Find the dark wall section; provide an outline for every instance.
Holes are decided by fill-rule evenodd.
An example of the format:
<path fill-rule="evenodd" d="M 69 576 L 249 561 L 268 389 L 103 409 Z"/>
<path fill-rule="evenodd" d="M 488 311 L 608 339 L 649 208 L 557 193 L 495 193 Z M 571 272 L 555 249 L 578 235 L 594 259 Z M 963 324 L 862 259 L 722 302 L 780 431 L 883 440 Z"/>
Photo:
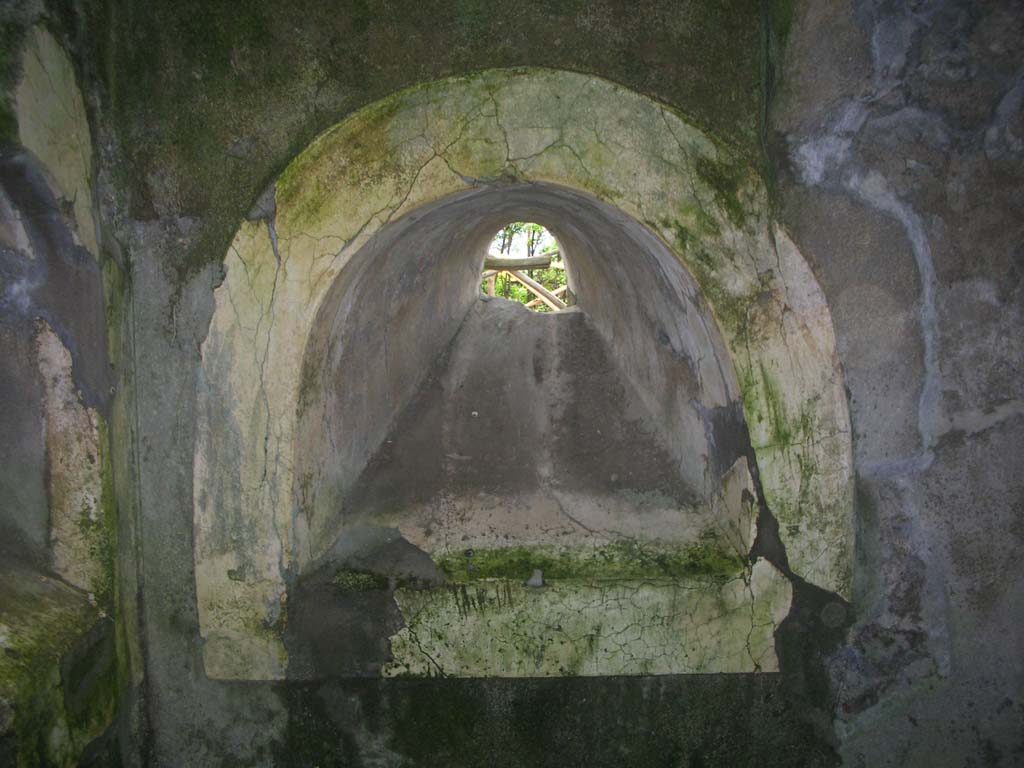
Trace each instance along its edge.
<path fill-rule="evenodd" d="M 59 19 L 34 3 L 9 3 L 0 8 L 0 338 L 0 765 L 110 765 L 119 751 L 111 725 L 119 706 L 127 662 L 119 625 L 115 625 L 116 527 L 107 425 L 112 414 L 115 378 L 108 350 L 108 306 L 104 297 L 112 272 L 104 274 L 99 255 L 81 244 L 94 241 L 90 191 L 88 131 L 78 98 L 78 82 L 65 53 L 67 39 Z M 67 193 L 61 160 L 84 172 L 76 192 Z M 40 155 L 20 145 L 22 139 Z"/>
<path fill-rule="evenodd" d="M 158 3 L 130 0 L 97 4 L 87 12 L 83 31 L 110 99 L 108 106 L 131 170 L 121 178 L 131 219 L 193 222 L 166 264 L 187 273 L 223 256 L 239 218 L 260 192 L 315 135 L 356 109 L 404 87 L 457 74 L 498 67 L 537 66 L 594 73 L 673 104 L 710 131 L 756 155 L 761 107 L 761 10 L 757 0 L 656 0 L 640 3 L 623 0 L 519 0 L 498 3 L 487 0 L 358 0 L 282 3 L 254 0 L 241 4 L 200 0 Z"/>
<path fill-rule="evenodd" d="M 290 711 L 286 741 L 272 753 L 280 766 L 454 766 L 459 768 L 536 766 L 574 768 L 694 768 L 702 766 L 814 768 L 836 765 L 829 749 L 817 740 L 786 701 L 778 675 L 688 676 L 677 677 L 544 680 L 442 680 L 341 682 L 290 687 L 287 694 Z"/>
<path fill-rule="evenodd" d="M 76 759 L 87 750 L 111 754 L 105 731 L 113 719 L 118 699 L 118 675 L 113 622 L 97 609 L 97 597 L 63 582 L 53 573 L 51 519 L 54 483 L 45 423 L 61 406 L 44 406 L 44 383 L 38 357 L 37 336 L 45 326 L 53 331 L 71 356 L 71 383 L 82 403 L 107 418 L 112 394 L 102 277 L 96 259 L 75 241 L 70 209 L 55 198 L 36 159 L 21 149 L 0 150 L 0 215 L 0 409 L 0 625 L 4 657 L 0 661 L 0 765 L 48 765 Z M 110 591 L 100 598 L 109 610 Z M 92 456 L 98 471 L 100 456 Z M 113 553 L 104 560 L 112 567 Z"/>

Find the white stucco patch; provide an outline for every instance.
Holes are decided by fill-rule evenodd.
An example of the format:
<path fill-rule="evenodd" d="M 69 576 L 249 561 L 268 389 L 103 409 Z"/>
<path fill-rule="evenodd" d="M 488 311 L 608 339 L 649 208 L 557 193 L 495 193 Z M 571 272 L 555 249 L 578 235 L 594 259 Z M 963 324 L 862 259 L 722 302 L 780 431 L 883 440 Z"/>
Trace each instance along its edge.
<path fill-rule="evenodd" d="M 105 577 L 98 547 L 106 533 L 102 510 L 102 485 L 99 437 L 100 415 L 82 403 L 72 378 L 72 362 L 70 353 L 47 323 L 39 320 L 36 340 L 37 360 L 42 384 L 50 523 L 51 557 L 54 570 L 69 583 L 89 592 L 98 593 Z"/>

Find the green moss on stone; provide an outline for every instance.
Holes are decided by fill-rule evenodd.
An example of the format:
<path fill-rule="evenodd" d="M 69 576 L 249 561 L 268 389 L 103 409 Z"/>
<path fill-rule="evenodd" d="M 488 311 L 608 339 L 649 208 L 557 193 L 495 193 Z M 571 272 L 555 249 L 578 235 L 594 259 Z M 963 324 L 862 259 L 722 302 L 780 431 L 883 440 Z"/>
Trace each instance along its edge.
<path fill-rule="evenodd" d="M 81 731 L 70 726 L 65 709 L 64 692 L 61 676 L 61 660 L 99 619 L 99 612 L 88 603 L 84 594 L 59 581 L 12 562 L 6 562 L 0 573 L 0 697 L 13 703 L 15 714 L 14 722 L 20 766 L 74 765 L 76 754 L 85 746 Z"/>
<path fill-rule="evenodd" d="M 768 446 L 783 449 L 802 444 L 811 444 L 817 441 L 819 428 L 814 402 L 805 402 L 796 414 L 792 415 L 785 402 L 779 383 L 763 363 L 753 367 L 747 367 L 741 373 L 739 381 L 748 423 L 766 426 L 768 436 Z M 808 456 L 801 459 L 801 477 L 816 473 L 816 468 Z"/>
<path fill-rule="evenodd" d="M 101 566 L 101 580 L 96 586 L 96 599 L 107 612 L 114 612 L 118 531 L 117 510 L 111 453 L 111 440 L 106 419 L 100 419 L 99 439 L 101 486 L 101 513 L 100 517 L 101 529 L 96 541 L 94 554 Z"/>
<path fill-rule="evenodd" d="M 117 707 L 119 694 L 118 669 L 113 621 L 106 619 L 95 626 L 63 660 L 61 672 L 64 706 L 73 741 L 80 747 L 87 744 L 102 733 L 113 720 Z"/>
<path fill-rule="evenodd" d="M 735 227 L 742 227 L 746 219 L 746 214 L 744 206 L 739 197 L 740 190 L 744 174 L 738 166 L 714 161 L 702 155 L 695 161 L 695 170 L 699 177 L 712 191 L 717 203 Z"/>
<path fill-rule="evenodd" d="M 660 571 L 675 575 L 607 578 L 600 576 L 545 579 L 544 586 L 529 585 L 513 578 L 491 578 L 451 583 L 437 589 L 397 590 L 394 595 L 405 624 L 391 639 L 392 660 L 381 670 L 386 677 L 450 675 L 492 677 L 653 674 L 752 670 L 770 651 L 775 622 L 790 602 L 789 582 L 763 562 L 729 577 L 699 572 L 683 575 L 673 567 Z M 701 563 L 701 570 L 718 571 L 717 554 Z"/>
<path fill-rule="evenodd" d="M 788 420 L 785 404 L 778 386 L 774 379 L 761 364 L 760 370 L 762 386 L 761 392 L 765 406 L 765 411 L 770 429 L 773 444 L 777 446 L 786 446 L 791 444 L 793 436 Z"/>
<path fill-rule="evenodd" d="M 442 571 L 454 582 L 467 582 L 483 579 L 527 580 L 536 569 L 542 571 L 545 580 L 651 578 L 670 579 L 702 575 L 732 579 L 745 568 L 744 560 L 720 541 L 716 533 L 709 531 L 698 542 L 676 545 L 625 539 L 598 546 L 561 547 L 540 545 L 468 550 L 462 553 L 449 553 L 435 558 Z"/>
<path fill-rule="evenodd" d="M 114 259 L 107 256 L 101 260 L 101 271 L 103 286 L 108 347 L 114 363 L 121 348 L 121 339 L 127 312 L 130 305 L 129 284 L 129 275 Z"/>
<path fill-rule="evenodd" d="M 97 602 L 106 611 L 113 611 L 117 531 L 117 524 L 111 460 L 109 454 L 110 443 L 106 420 L 99 416 L 97 448 L 99 456 L 90 456 L 90 471 L 98 469 L 100 480 L 100 494 L 97 513 L 85 506 L 75 522 L 86 543 L 87 549 L 84 554 L 95 567 L 89 570 L 94 574 L 89 585 Z M 99 467 L 94 467 L 98 461 Z"/>
<path fill-rule="evenodd" d="M 347 569 L 339 569 L 331 579 L 331 584 L 343 591 L 362 591 L 386 589 L 388 585 L 388 577 L 366 571 Z"/>
<path fill-rule="evenodd" d="M 276 183 L 275 192 L 279 210 L 286 210 L 292 226 L 300 228 L 304 222 L 315 221 L 322 206 L 336 194 L 338 181 L 336 176 L 345 172 L 332 167 L 324 168 L 321 160 L 325 152 L 337 157 L 344 157 L 348 168 L 357 170 L 360 175 L 358 182 L 369 185 L 388 177 L 399 178 L 404 171 L 390 139 L 389 127 L 396 114 L 403 108 L 410 89 L 406 89 L 365 107 L 319 137 L 283 171 Z"/>
<path fill-rule="evenodd" d="M 714 314 L 724 328 L 732 337 L 733 344 L 737 346 L 748 346 L 757 341 L 761 333 L 757 321 L 759 304 L 771 293 L 771 273 L 759 274 L 759 284 L 747 294 L 734 294 L 724 287 L 717 274 L 719 267 L 716 257 L 704 244 L 700 236 L 678 221 L 663 221 L 661 226 L 675 233 L 676 246 L 699 285 Z"/>

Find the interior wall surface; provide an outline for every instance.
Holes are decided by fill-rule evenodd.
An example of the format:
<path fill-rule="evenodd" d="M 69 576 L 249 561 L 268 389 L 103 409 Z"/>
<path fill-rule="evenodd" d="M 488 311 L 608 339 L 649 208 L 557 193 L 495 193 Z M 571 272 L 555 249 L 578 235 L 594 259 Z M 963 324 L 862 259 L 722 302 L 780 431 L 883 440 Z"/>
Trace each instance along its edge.
<path fill-rule="evenodd" d="M 486 187 L 420 207 L 384 228 L 359 250 L 325 297 L 303 359 L 295 474 L 302 494 L 297 515 L 310 521 L 311 560 L 298 584 L 288 589 L 288 679 L 347 674 L 426 675 L 496 677 L 776 670 L 772 632 L 788 611 L 791 597 L 782 575 L 763 562 L 748 574 L 744 564 L 756 536 L 756 490 L 749 465 L 751 450 L 728 352 L 694 282 L 666 245 L 637 221 L 584 193 L 537 182 Z M 479 276 L 487 245 L 500 225 L 518 219 L 539 220 L 553 230 L 577 276 L 578 305 L 557 314 L 536 314 L 503 299 L 480 297 Z"/>
<path fill-rule="evenodd" d="M 0 489 L 0 763 L 7 765 L 73 765 L 88 753 L 112 755 L 122 678 L 114 647 L 123 628 L 116 584 L 118 523 L 112 481 L 111 428 L 116 377 L 109 345 L 106 301 L 119 270 L 100 249 L 93 197 L 93 145 L 79 80 L 62 34 L 34 21 L 31 9 L 17 9 L 13 15 L 26 26 L 5 45 L 4 119 L 0 147 Z"/>
<path fill-rule="evenodd" d="M 120 368 L 114 411 L 122 461 L 115 479 L 122 508 L 123 562 L 139 572 L 125 583 L 125 603 L 142 618 L 136 686 L 143 716 L 126 735 L 126 765 L 307 764 L 331 752 L 340 763 L 516 765 L 514 754 L 564 765 L 582 755 L 589 765 L 736 764 L 1016 765 L 1022 756 L 1020 509 L 1021 396 L 1021 103 L 1022 31 L 1019 3 L 734 2 L 448 3 L 384 4 L 346 4 L 93 3 L 74 9 L 16 2 L 0 9 L 4 33 L 0 141 L 17 142 L 14 90 L 21 74 L 9 57 L 41 14 L 51 30 L 58 29 L 81 81 L 96 162 L 91 198 L 107 245 L 121 255 L 132 300 L 111 321 L 132 354 Z M 779 635 L 812 637 L 821 644 L 787 646 L 779 675 L 525 681 L 372 681 L 303 686 L 213 681 L 205 673 L 194 574 L 193 501 L 196 387 L 226 247 L 252 202 L 312 138 L 359 108 L 404 87 L 486 67 L 543 66 L 595 74 L 661 100 L 766 169 L 776 215 L 810 263 L 830 309 L 849 398 L 857 481 L 857 561 L 852 630 L 835 626 L 837 610 L 799 599 Z M 39 510 L 41 487 L 33 469 L 19 498 Z M 41 515 L 18 521 L 28 540 L 42 543 Z M 22 379 L 13 397 L 32 411 L 31 390 Z M 38 440 L 17 453 L 39 460 Z M 266 223 L 267 207 L 249 212 Z"/>
<path fill-rule="evenodd" d="M 269 759 L 275 744 L 285 743 L 289 729 L 289 703 L 270 687 L 232 685 L 208 680 L 203 667 L 193 573 L 192 466 L 198 350 L 213 310 L 213 289 L 224 279 L 220 261 L 240 215 L 307 141 L 354 110 L 403 86 L 484 67 L 538 64 L 604 74 L 677 103 L 711 100 L 700 111 L 731 134 L 751 152 L 755 151 L 762 71 L 758 54 L 761 29 L 746 4 L 706 8 L 701 4 L 662 3 L 638 10 L 633 4 L 558 6 L 539 2 L 489 8 L 495 23 L 479 8 L 417 2 L 405 16 L 383 6 L 254 7 L 250 24 L 239 25 L 236 10 L 205 3 L 97 7 L 78 21 L 79 56 L 91 72 L 91 90 L 100 101 L 101 136 L 115 147 L 102 174 L 104 214 L 115 222 L 132 264 L 134 375 L 126 395 L 137 405 L 134 429 L 146 438 L 146 451 L 137 451 L 137 498 L 131 499 L 141 542 L 151 542 L 139 560 L 140 580 L 149 585 L 141 603 L 150 737 L 140 736 L 152 764 L 199 764 L 228 757 L 241 763 Z M 539 20 L 531 32 L 511 21 L 526 16 Z M 106 172 L 123 161 L 130 170 L 127 179 Z M 687 43 L 719 39 L 724 47 Z M 367 743 L 361 751 L 368 756 L 378 749 Z M 296 708 L 295 725 L 300 728 L 304 717 Z"/>

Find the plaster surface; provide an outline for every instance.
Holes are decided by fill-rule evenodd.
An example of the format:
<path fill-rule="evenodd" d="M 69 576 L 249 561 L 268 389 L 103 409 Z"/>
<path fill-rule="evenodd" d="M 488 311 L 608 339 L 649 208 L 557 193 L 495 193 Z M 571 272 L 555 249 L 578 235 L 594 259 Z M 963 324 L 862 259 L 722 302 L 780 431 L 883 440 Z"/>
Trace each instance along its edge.
<path fill-rule="evenodd" d="M 1018 3 L 967 4 L 936 2 L 919 7 L 834 3 L 809 3 L 795 16 L 771 113 L 783 219 L 813 267 L 831 307 L 850 395 L 858 485 L 859 546 L 854 594 L 859 615 L 845 643 L 828 661 L 836 693 L 835 724 L 845 765 L 1014 765 L 1024 759 L 1021 644 L 1019 603 L 1022 489 L 1006 457 L 1019 455 L 1021 384 L 1021 332 L 1022 153 L 1020 115 L 1024 20 Z"/>
<path fill-rule="evenodd" d="M 4 360 L 0 377 L 0 430 L 4 434 L 0 536 L 0 764 L 75 766 L 113 722 L 118 701 L 114 624 L 108 617 L 114 607 L 115 523 L 111 496 L 107 420 L 111 395 L 103 287 L 92 208 L 91 167 L 92 146 L 83 99 L 69 55 L 50 32 L 38 25 L 26 29 L 24 46 L 16 46 L 10 55 L 19 55 L 18 84 L 11 97 L 20 145 L 0 147 L 0 352 Z"/>
<path fill-rule="evenodd" d="M 555 579 L 540 586 L 524 586 L 522 582 L 489 580 L 437 590 L 400 590 L 395 596 L 407 623 L 391 640 L 393 658 L 383 669 L 384 676 L 530 677 L 701 673 L 778 672 L 773 633 L 790 610 L 790 583 L 768 563 L 759 560 L 749 572 L 743 572 L 724 583 L 713 578 L 665 579 Z"/>
<path fill-rule="evenodd" d="M 203 374 L 199 387 L 200 420 L 195 463 L 196 582 L 210 674 L 232 677 L 238 670 L 218 670 L 219 660 L 260 656 L 249 665 L 257 676 L 281 676 L 286 658 L 273 629 L 282 614 L 286 571 L 301 570 L 317 552 L 316 517 L 296 508 L 293 488 L 302 494 L 305 478 L 295 476 L 295 414 L 301 410 L 304 345 L 329 290 L 354 256 L 390 223 L 428 203 L 512 179 L 554 182 L 598 197 L 654 230 L 645 251 L 665 243 L 692 273 L 724 337 L 740 389 L 767 503 L 779 520 L 791 568 L 802 577 L 842 593 L 849 583 L 851 477 L 847 415 L 827 307 L 802 257 L 783 232 L 768 223 L 763 189 L 754 171 L 665 108 L 602 81 L 568 73 L 527 71 L 487 74 L 417 88 L 371 106 L 323 135 L 285 171 L 268 200 L 240 230 L 232 246 L 203 353 Z M 595 321 L 614 347 L 622 347 L 627 371 L 644 370 L 628 359 L 637 346 L 596 310 Z M 395 377 L 407 391 L 385 402 L 397 407 L 412 387 L 413 376 Z M 429 360 L 431 348 L 421 345 L 418 354 Z M 445 332 L 431 340 L 440 352 Z M 586 294 L 587 276 L 580 275 L 580 293 Z"/>
<path fill-rule="evenodd" d="M 81 92 L 77 85 L 71 60 L 51 34 L 41 25 L 33 26 L 22 49 L 22 76 L 14 96 L 20 143 L 38 158 L 45 168 L 56 196 L 64 199 L 72 209 L 76 235 L 82 246 L 96 257 L 99 251 L 93 214 L 91 180 L 93 147 Z"/>

